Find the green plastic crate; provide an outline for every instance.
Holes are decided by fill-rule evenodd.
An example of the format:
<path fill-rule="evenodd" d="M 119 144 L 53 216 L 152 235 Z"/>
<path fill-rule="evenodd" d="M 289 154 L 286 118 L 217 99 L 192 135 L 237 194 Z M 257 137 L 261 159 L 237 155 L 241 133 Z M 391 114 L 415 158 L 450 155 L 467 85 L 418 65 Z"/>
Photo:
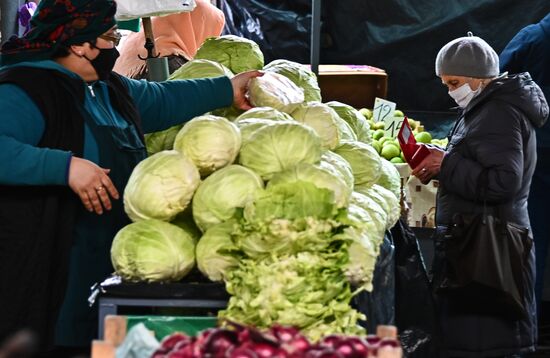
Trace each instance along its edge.
<path fill-rule="evenodd" d="M 166 336 L 173 334 L 175 332 L 182 332 L 190 336 L 194 336 L 198 333 L 208 328 L 216 327 L 218 322 L 217 317 L 206 317 L 162 316 L 127 316 L 127 328 L 128 332 L 135 324 L 143 323 L 149 330 L 154 331 L 156 339 L 161 340 Z"/>

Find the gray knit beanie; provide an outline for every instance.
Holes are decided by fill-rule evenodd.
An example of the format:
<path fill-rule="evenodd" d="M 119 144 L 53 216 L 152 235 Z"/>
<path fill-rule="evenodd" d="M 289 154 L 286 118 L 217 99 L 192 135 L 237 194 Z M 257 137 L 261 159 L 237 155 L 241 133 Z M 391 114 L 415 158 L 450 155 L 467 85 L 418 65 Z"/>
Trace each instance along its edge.
<path fill-rule="evenodd" d="M 439 52 L 436 58 L 435 69 L 437 76 L 446 75 L 451 75 L 478 78 L 490 78 L 498 76 L 499 72 L 499 58 L 497 54 L 489 44 L 477 36 L 473 36 L 471 32 L 468 32 L 468 36 L 455 39 L 445 45 Z"/>

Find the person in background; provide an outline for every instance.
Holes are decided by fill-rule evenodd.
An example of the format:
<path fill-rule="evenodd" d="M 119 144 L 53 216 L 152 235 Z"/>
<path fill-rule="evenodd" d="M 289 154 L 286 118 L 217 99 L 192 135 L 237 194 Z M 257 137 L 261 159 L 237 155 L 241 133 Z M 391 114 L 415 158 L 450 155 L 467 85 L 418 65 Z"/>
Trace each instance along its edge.
<path fill-rule="evenodd" d="M 480 214 L 484 212 L 484 201 L 489 208 L 500 207 L 503 219 L 526 228 L 530 226 L 527 205 L 530 185 L 536 162 L 536 146 L 535 127 L 540 128 L 546 123 L 549 111 L 548 105 L 540 88 L 533 81 L 527 72 L 514 75 L 499 75 L 499 59 L 494 49 L 482 39 L 471 35 L 458 38 L 444 45 L 436 57 L 435 72 L 460 108 L 460 114 L 450 135 L 448 147 L 444 150 L 432 147 L 428 156 L 411 172 L 425 184 L 437 177 L 439 181 L 436 210 L 435 258 L 433 266 L 434 279 L 433 283 L 439 310 L 442 333 L 443 356 L 458 357 L 507 357 L 534 351 L 537 339 L 536 310 L 534 296 L 534 248 L 528 254 L 523 286 L 523 302 L 528 311 L 524 319 L 507 318 L 500 315 L 483 312 L 475 312 L 472 307 L 460 299 L 437 290 L 445 275 L 445 262 L 444 239 L 453 222 L 454 214 Z M 480 190 L 481 183 L 485 183 L 484 190 Z"/>
<path fill-rule="evenodd" d="M 155 40 L 155 48 L 159 56 L 168 58 L 169 73 L 173 72 L 195 56 L 197 50 L 207 38 L 219 36 L 225 24 L 225 18 L 223 12 L 206 0 L 196 0 L 196 6 L 193 11 L 165 16 L 151 18 L 152 27 Z M 147 52 L 144 47 L 145 41 L 143 27 L 140 32 L 128 34 L 122 43 L 119 50 L 121 55 L 115 64 L 114 71 L 130 78 L 143 79 L 147 77 L 147 68 L 144 60 L 142 60 L 137 56 L 147 57 Z"/>
<path fill-rule="evenodd" d="M 536 250 L 536 278 L 535 291 L 537 304 L 541 303 L 544 283 L 545 262 L 547 258 L 550 240 L 550 220 L 548 220 L 547 206 L 550 201 L 550 151 L 550 125 L 548 121 L 544 126 L 536 130 L 537 140 L 537 165 L 532 179 L 529 201 L 529 212 Z M 517 33 L 500 54 L 500 70 L 513 73 L 529 72 L 534 81 L 540 86 L 547 100 L 550 99 L 550 12 L 538 23 L 526 26 Z"/>
<path fill-rule="evenodd" d="M 147 156 L 142 134 L 165 129 L 217 108 L 233 105 L 242 109 L 251 108 L 245 96 L 250 78 L 263 75 L 258 71 L 244 72 L 231 79 L 224 77 L 154 83 L 129 79 L 112 72 L 118 53 L 116 46 L 120 40 L 115 21 L 116 4 L 114 0 L 42 0 L 30 24 L 30 30 L 22 37 L 14 36 L 1 47 L 0 58 L 0 196 L 0 341 L 23 329 L 30 329 L 39 339 L 44 356 L 63 357 L 66 347 L 74 347 L 86 351 L 97 333 L 97 307 L 89 308 L 87 301 L 91 285 L 108 277 L 113 271 L 110 259 L 110 247 L 115 234 L 130 221 L 124 211 L 121 197 L 128 179 L 135 166 Z"/>

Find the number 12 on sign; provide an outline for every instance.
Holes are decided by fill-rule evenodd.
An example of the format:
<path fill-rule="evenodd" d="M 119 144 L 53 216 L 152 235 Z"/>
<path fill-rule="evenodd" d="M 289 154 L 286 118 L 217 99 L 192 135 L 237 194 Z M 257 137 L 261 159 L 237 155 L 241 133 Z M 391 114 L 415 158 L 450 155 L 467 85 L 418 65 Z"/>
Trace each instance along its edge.
<path fill-rule="evenodd" d="M 389 101 L 376 97 L 373 110 L 373 117 L 375 122 L 384 121 L 388 118 L 392 118 L 396 107 L 396 103 Z"/>

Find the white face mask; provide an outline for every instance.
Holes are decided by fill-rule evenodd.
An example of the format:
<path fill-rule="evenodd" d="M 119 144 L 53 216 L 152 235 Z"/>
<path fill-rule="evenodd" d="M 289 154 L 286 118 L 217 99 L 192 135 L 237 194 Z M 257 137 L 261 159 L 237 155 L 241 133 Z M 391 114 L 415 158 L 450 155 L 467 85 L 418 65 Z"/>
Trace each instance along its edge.
<path fill-rule="evenodd" d="M 459 107 L 464 108 L 470 103 L 472 99 L 476 97 L 481 91 L 481 84 L 477 90 L 473 91 L 468 83 L 466 83 L 456 89 L 448 92 L 451 97 L 455 100 Z"/>

